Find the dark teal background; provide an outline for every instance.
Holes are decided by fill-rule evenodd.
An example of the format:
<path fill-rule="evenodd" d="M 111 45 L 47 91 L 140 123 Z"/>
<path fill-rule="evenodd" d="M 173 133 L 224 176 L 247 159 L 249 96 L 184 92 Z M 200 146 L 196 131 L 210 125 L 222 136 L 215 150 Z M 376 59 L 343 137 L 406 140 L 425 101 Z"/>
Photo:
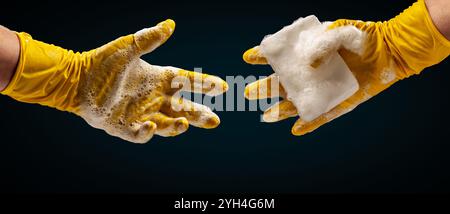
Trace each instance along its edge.
<path fill-rule="evenodd" d="M 400 82 L 346 115 L 303 137 L 291 136 L 290 131 L 294 118 L 279 123 L 267 124 L 259 122 L 260 112 L 218 112 L 223 123 L 215 130 L 203 130 L 191 127 L 187 133 L 173 138 L 154 137 L 149 144 L 139 145 L 128 143 L 89 126 L 80 118 L 72 114 L 37 105 L 19 103 L 5 96 L 0 96 L 0 192 L 140 192 L 144 193 L 189 192 L 288 192 L 299 193 L 360 192 L 450 192 L 450 165 L 449 125 L 450 61 L 427 69 L 422 74 Z M 241 56 L 245 50 L 259 43 L 264 35 L 275 32 L 300 17 L 315 14 L 323 21 L 344 18 L 367 20 L 386 20 L 395 16 L 414 1 L 356 1 L 352 0 L 330 1 L 319 0 L 309 1 L 151 1 L 142 1 L 43 1 L 39 3 L 13 2 L 1 6 L 0 23 L 17 31 L 26 31 L 36 39 L 78 51 L 89 50 L 121 36 L 155 24 L 167 18 L 175 19 L 177 26 L 174 34 L 168 42 L 144 59 L 153 64 L 171 65 L 188 69 L 201 66 L 204 71 L 224 78 L 228 75 L 270 75 L 271 69 L 267 66 L 252 66 L 244 63 Z"/>

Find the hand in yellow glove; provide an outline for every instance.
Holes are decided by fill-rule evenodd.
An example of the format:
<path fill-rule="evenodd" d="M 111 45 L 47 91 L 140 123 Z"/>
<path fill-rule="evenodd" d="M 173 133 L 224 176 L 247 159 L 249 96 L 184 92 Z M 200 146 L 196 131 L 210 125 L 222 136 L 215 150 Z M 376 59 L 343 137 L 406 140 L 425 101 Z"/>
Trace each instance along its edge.
<path fill-rule="evenodd" d="M 338 51 L 358 81 L 360 88 L 355 94 L 328 112 L 311 121 L 307 122 L 299 118 L 291 130 L 294 135 L 303 135 L 312 131 L 338 117 L 352 110 L 358 105 L 379 93 L 398 81 L 414 74 L 418 74 L 425 68 L 440 62 L 450 54 L 450 42 L 437 30 L 432 21 L 423 0 L 420 0 L 395 18 L 385 22 L 367 22 L 341 19 L 330 24 L 327 30 L 332 31 L 344 26 L 351 25 L 362 31 L 363 41 L 362 54 L 355 53 L 342 47 L 338 47 L 320 55 L 322 57 L 332 53 Z M 286 99 L 286 93 L 281 85 L 279 94 L 272 91 L 270 86 L 275 81 L 279 81 L 276 75 L 272 75 L 266 78 L 250 84 L 246 87 L 245 94 L 248 99 L 262 99 L 280 95 Z M 263 119 L 268 122 L 274 122 L 297 116 L 297 110 L 291 101 L 285 99 L 265 111 Z M 243 57 L 246 62 L 252 64 L 267 64 L 267 61 L 260 52 L 257 46 L 245 52 Z M 315 61 L 320 64 L 322 58 L 318 57 Z"/>
<path fill-rule="evenodd" d="M 111 135 L 136 143 L 145 143 L 155 134 L 163 136 L 175 136 L 187 130 L 189 124 L 203 128 L 213 128 L 219 125 L 220 119 L 207 107 L 175 96 L 180 89 L 217 95 L 226 91 L 228 87 L 225 81 L 217 77 L 176 68 L 151 65 L 140 59 L 141 55 L 151 52 L 166 41 L 174 31 L 175 23 L 171 20 L 167 20 L 151 28 L 144 29 L 133 34 L 121 37 L 99 48 L 86 52 L 81 53 L 75 52 L 34 40 L 27 33 L 18 33 L 21 46 L 20 58 L 15 75 L 7 87 L 2 93 L 22 102 L 36 103 L 75 113 L 83 118 L 92 126 L 104 130 Z"/>

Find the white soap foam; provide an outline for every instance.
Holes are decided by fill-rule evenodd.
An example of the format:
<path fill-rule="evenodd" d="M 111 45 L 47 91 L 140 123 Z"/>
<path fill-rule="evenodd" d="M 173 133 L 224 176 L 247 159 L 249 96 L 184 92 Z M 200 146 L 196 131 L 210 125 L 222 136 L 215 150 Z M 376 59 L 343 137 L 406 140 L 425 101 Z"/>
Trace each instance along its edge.
<path fill-rule="evenodd" d="M 116 70 L 110 72 L 99 69 L 94 69 L 86 74 L 83 78 L 79 93 L 80 101 L 80 108 L 79 115 L 87 121 L 87 123 L 94 127 L 105 131 L 112 136 L 116 136 L 128 141 L 138 143 L 145 143 L 155 134 L 163 136 L 170 136 L 174 133 L 180 133 L 180 127 L 172 126 L 163 129 L 159 128 L 154 132 L 149 132 L 152 128 L 147 121 L 139 121 L 139 117 L 151 116 L 151 114 L 159 112 L 159 107 L 148 113 L 144 113 L 147 109 L 156 106 L 151 104 L 169 102 L 170 97 L 164 93 L 171 90 L 171 81 L 178 73 L 179 69 L 168 66 L 160 66 L 152 65 L 138 58 L 131 59 L 126 65 L 121 66 L 117 64 L 118 59 L 122 58 L 127 58 L 127 52 L 117 51 L 117 55 L 105 60 L 102 65 Z M 212 118 L 219 118 L 210 109 L 199 104 L 192 104 L 191 110 L 196 112 L 193 115 L 198 118 L 189 118 L 195 121 L 193 125 L 202 125 Z M 100 100 L 101 94 L 104 94 L 104 98 Z M 114 65 L 107 65 L 111 63 Z"/>
<path fill-rule="evenodd" d="M 139 130 L 145 122 L 129 121 L 128 114 L 131 107 L 130 103 L 136 102 L 140 98 L 147 96 L 158 87 L 157 83 L 164 79 L 163 72 L 163 67 L 153 66 L 140 59 L 135 59 L 122 68 L 116 68 L 120 72 L 103 73 L 93 71 L 89 72 L 85 78 L 85 82 L 80 91 L 81 102 L 80 115 L 92 126 L 104 130 L 110 135 L 119 137 L 128 141 L 139 143 L 143 143 L 147 141 L 151 138 L 153 133 L 149 133 L 145 135 L 139 133 Z M 99 100 L 98 98 L 102 91 L 106 91 L 104 100 Z M 92 89 L 91 85 L 99 85 L 99 81 L 105 84 L 96 89 Z"/>
<path fill-rule="evenodd" d="M 265 37 L 261 43 L 260 47 L 261 53 L 265 56 L 275 72 L 279 76 L 280 81 L 287 93 L 287 99 L 294 103 L 298 111 L 301 118 L 306 121 L 310 121 L 327 112 L 340 103 L 355 93 L 359 88 L 358 82 L 349 69 L 343 60 L 337 52 L 340 47 L 344 47 L 358 54 L 362 53 L 363 41 L 365 37 L 364 33 L 352 26 L 339 27 L 332 30 L 328 30 L 329 23 L 322 23 L 314 16 L 310 16 L 301 18 L 290 25 L 285 27 L 276 33 Z M 321 64 L 315 68 L 310 66 L 320 59 Z"/>

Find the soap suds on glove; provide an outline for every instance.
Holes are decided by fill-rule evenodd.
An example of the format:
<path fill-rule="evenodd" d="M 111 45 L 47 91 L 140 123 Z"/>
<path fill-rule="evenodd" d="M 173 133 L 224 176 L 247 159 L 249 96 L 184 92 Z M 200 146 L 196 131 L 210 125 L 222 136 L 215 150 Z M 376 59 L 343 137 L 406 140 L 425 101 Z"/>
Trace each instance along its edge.
<path fill-rule="evenodd" d="M 105 73 L 99 73 L 93 72 L 87 73 L 85 85 L 97 85 L 96 82 L 101 81 L 106 83 L 100 87 L 91 88 L 93 87 L 82 86 L 80 92 L 81 102 L 80 115 L 85 119 L 87 123 L 96 128 L 103 129 L 110 135 L 119 137 L 130 142 L 143 143 L 149 140 L 152 137 L 145 134 L 145 126 L 144 122 L 135 121 L 139 118 L 129 118 L 128 114 L 132 111 L 146 111 L 145 106 L 133 106 L 132 103 L 142 103 L 137 101 L 146 97 L 157 97 L 150 94 L 158 88 L 163 86 L 154 83 L 166 82 L 162 79 L 169 78 L 164 76 L 164 67 L 155 66 L 151 65 L 140 59 L 137 59 L 130 62 L 123 68 L 117 68 L 118 72 Z M 149 101 L 155 105 L 160 104 Z M 161 103 L 164 100 L 159 99 Z M 143 108 L 142 110 L 137 108 Z"/>
<path fill-rule="evenodd" d="M 165 103 L 171 102 L 169 97 L 162 93 L 170 89 L 173 78 L 177 75 L 180 69 L 168 66 L 160 66 L 152 65 L 140 59 L 131 60 L 125 67 L 117 67 L 118 71 L 109 73 L 103 72 L 90 72 L 86 74 L 85 82 L 80 91 L 81 105 L 79 114 L 93 127 L 105 130 L 110 135 L 119 137 L 130 142 L 141 143 L 145 143 L 152 137 L 153 133 L 149 133 L 152 129 L 156 135 L 165 136 L 172 136 L 186 131 L 188 127 L 183 125 L 183 117 L 174 118 L 177 122 L 163 127 L 155 127 L 148 120 L 140 121 L 143 118 L 157 118 L 161 107 Z M 192 125 L 201 125 L 212 119 L 219 120 L 217 115 L 209 108 L 196 103 L 185 101 L 190 103 L 190 105 L 185 104 L 177 110 L 187 110 L 192 111 Z M 84 85 L 97 85 L 98 81 L 106 83 L 95 88 Z M 132 117 L 132 115 L 139 116 L 143 117 L 139 118 Z"/>
<path fill-rule="evenodd" d="M 355 93 L 359 88 L 358 82 L 338 53 L 338 49 L 343 47 L 357 54 L 361 54 L 363 50 L 363 41 L 365 37 L 363 32 L 352 26 L 339 27 L 331 30 L 327 29 L 330 23 L 322 23 L 314 16 L 310 16 L 301 18 L 290 25 L 285 27 L 273 35 L 269 35 L 264 38 L 260 45 L 261 54 L 266 58 L 273 69 L 280 79 L 280 81 L 287 93 L 287 99 L 291 101 L 296 107 L 300 117 L 305 121 L 311 121 L 330 110 Z M 316 62 L 321 62 L 318 67 L 311 66 Z"/>

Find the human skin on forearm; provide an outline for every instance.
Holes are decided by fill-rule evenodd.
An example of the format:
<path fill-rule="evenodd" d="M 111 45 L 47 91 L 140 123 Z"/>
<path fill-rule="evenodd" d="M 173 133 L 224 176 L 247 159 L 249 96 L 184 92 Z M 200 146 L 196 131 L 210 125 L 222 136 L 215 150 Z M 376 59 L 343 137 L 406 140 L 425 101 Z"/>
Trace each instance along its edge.
<path fill-rule="evenodd" d="M 426 5 L 433 22 L 439 31 L 449 40 L 450 40 L 450 1 L 446 0 L 425 0 Z"/>
<path fill-rule="evenodd" d="M 11 79 L 15 71 L 15 69 L 19 60 L 20 50 L 20 44 L 18 39 L 15 33 L 4 27 L 0 25 L 0 92 L 7 86 Z M 446 0 L 425 0 L 429 13 L 434 23 L 437 28 L 446 38 L 450 40 L 450 1 Z"/>
<path fill-rule="evenodd" d="M 13 75 L 15 71 L 17 64 L 19 60 L 20 49 L 20 45 L 19 40 L 15 33 L 4 27 L 0 25 L 0 92 L 7 86 Z"/>

